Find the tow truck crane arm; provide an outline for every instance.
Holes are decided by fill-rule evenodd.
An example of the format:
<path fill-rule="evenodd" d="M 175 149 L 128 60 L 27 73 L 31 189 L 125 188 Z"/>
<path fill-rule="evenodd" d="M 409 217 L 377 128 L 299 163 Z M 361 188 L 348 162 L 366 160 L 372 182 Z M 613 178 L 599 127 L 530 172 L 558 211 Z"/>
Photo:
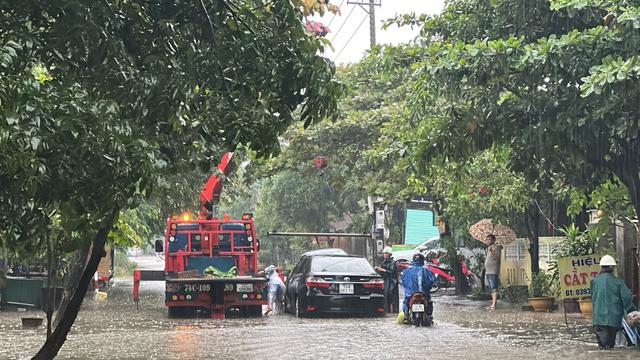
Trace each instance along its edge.
<path fill-rule="evenodd" d="M 199 219 L 204 220 L 211 220 L 215 215 L 214 207 L 219 203 L 222 189 L 222 178 L 216 176 L 216 174 L 213 174 L 206 183 L 204 188 L 201 192 L 200 197 Z M 234 152 L 228 152 L 223 157 L 217 168 L 219 172 L 226 176 L 227 176 L 235 169 Z"/>

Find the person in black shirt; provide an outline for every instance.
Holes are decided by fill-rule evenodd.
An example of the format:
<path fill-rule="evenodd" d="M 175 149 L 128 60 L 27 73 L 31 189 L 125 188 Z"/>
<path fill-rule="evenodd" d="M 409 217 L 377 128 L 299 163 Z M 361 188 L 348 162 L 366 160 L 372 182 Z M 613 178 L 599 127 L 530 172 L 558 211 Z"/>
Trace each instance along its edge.
<path fill-rule="evenodd" d="M 398 271 L 396 264 L 392 256 L 392 251 L 391 247 L 385 247 L 383 250 L 383 259 L 379 266 L 375 267 L 375 270 L 384 278 L 385 300 L 385 311 L 389 313 L 397 313 L 399 308 Z"/>

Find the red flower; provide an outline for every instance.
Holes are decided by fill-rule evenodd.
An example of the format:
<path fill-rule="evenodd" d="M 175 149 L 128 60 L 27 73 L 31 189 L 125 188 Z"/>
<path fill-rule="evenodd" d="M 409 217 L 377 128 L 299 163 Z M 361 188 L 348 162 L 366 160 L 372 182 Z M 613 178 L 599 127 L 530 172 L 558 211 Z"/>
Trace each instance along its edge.
<path fill-rule="evenodd" d="M 472 198 L 476 195 L 474 193 L 470 193 L 469 197 L 470 196 Z"/>

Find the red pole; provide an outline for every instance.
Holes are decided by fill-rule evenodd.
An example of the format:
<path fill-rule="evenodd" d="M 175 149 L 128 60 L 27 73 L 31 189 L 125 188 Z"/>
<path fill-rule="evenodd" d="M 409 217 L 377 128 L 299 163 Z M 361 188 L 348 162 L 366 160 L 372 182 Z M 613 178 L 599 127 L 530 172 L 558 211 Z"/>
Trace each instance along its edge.
<path fill-rule="evenodd" d="M 140 276 L 141 272 L 140 270 L 134 270 L 134 277 L 133 297 L 135 304 L 136 302 L 136 307 L 137 307 L 139 300 L 139 290 L 141 275 Z"/>

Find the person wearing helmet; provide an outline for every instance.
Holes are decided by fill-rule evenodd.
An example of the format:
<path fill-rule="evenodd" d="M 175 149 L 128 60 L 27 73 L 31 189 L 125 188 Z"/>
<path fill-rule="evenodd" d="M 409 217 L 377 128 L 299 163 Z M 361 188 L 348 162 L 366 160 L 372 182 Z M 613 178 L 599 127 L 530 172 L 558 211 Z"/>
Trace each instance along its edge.
<path fill-rule="evenodd" d="M 264 269 L 264 272 L 267 276 L 269 280 L 268 284 L 269 288 L 267 308 L 265 315 L 267 315 L 273 311 L 274 314 L 281 313 L 283 299 L 284 301 L 285 286 L 282 280 L 276 270 L 275 265 L 271 265 Z"/>
<path fill-rule="evenodd" d="M 423 254 L 417 251 L 412 258 L 412 263 L 410 267 L 403 271 L 402 282 L 404 290 L 404 297 L 403 308 L 405 316 L 405 319 L 409 319 L 409 304 L 412 294 L 419 292 L 423 293 L 428 296 L 428 302 L 426 312 L 427 317 L 432 317 L 433 309 L 433 303 L 429 295 L 435 280 L 435 276 L 431 270 L 427 267 L 425 267 L 425 259 Z"/>
<path fill-rule="evenodd" d="M 398 276 L 398 269 L 392 255 L 392 248 L 388 246 L 383 249 L 383 260 L 375 269 L 384 279 L 385 310 L 387 313 L 397 313 L 399 309 L 398 305 L 399 303 Z"/>
<path fill-rule="evenodd" d="M 591 298 L 593 306 L 593 319 L 592 323 L 595 331 L 598 344 L 601 350 L 612 349 L 615 344 L 616 334 L 620 329 L 623 316 L 636 309 L 633 300 L 632 293 L 623 280 L 616 277 L 613 273 L 617 264 L 614 258 L 609 255 L 605 255 L 600 259 L 601 272 L 598 276 L 592 279 L 590 285 Z"/>

